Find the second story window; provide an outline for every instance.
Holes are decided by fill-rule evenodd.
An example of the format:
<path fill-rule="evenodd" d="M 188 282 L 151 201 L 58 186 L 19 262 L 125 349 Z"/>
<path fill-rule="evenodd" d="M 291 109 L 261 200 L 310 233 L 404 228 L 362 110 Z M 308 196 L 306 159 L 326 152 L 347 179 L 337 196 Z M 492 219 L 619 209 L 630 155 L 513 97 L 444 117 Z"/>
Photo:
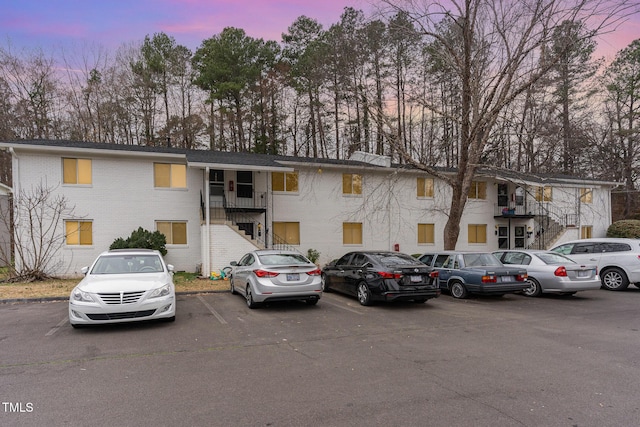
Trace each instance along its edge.
<path fill-rule="evenodd" d="M 486 200 L 486 182 L 476 181 L 472 181 L 471 186 L 469 190 L 468 197 L 470 199 L 475 199 Z"/>
<path fill-rule="evenodd" d="M 63 184 L 70 184 L 87 185 L 92 184 L 92 159 L 67 158 L 63 158 Z"/>
<path fill-rule="evenodd" d="M 154 186 L 158 188 L 187 188 L 186 177 L 186 165 L 182 164 L 158 163 L 154 163 Z"/>
<path fill-rule="evenodd" d="M 362 194 L 362 175 L 358 174 L 343 174 L 343 194 L 359 195 Z"/>
<path fill-rule="evenodd" d="M 418 177 L 417 180 L 417 197 L 422 198 L 430 198 L 434 197 L 434 180 L 431 178 L 422 178 Z"/>
<path fill-rule="evenodd" d="M 541 202 L 551 202 L 552 200 L 552 187 L 537 187 L 536 190 L 535 197 L 536 201 Z"/>
<path fill-rule="evenodd" d="M 298 174 L 297 170 L 292 172 L 272 172 L 271 176 L 272 178 L 272 190 L 275 192 L 298 192 Z"/>
<path fill-rule="evenodd" d="M 580 202 L 588 204 L 592 203 L 593 195 L 593 189 L 589 188 L 581 188 L 580 191 Z"/>

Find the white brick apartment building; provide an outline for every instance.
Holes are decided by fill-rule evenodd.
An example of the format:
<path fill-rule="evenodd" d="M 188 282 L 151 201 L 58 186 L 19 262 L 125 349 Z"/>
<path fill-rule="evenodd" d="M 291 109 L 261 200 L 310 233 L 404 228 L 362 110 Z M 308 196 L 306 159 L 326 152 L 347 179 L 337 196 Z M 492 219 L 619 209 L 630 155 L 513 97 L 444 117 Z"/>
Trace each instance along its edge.
<path fill-rule="evenodd" d="M 310 248 L 320 252 L 319 264 L 323 264 L 353 248 L 398 250 L 412 254 L 443 248 L 443 232 L 450 200 L 450 190 L 444 182 L 416 169 L 392 164 L 384 157 L 356 152 L 350 160 L 315 159 L 265 155 L 63 141 L 0 141 L 0 147 L 11 151 L 13 159 L 13 192 L 15 196 L 28 193 L 38 186 L 50 187 L 55 195 L 63 196 L 74 206 L 73 214 L 65 217 L 57 232 L 66 239 L 57 255 L 58 275 L 75 275 L 118 237 L 127 238 L 137 227 L 164 232 L 167 237 L 167 260 L 179 270 L 208 272 L 219 270 L 252 248 L 288 245 L 306 254 Z M 547 247 L 556 242 L 572 238 L 604 236 L 611 221 L 610 192 L 617 183 L 516 173 L 509 171 L 485 171 L 477 175 L 463 216 L 457 249 L 493 250 L 502 247 Z"/>

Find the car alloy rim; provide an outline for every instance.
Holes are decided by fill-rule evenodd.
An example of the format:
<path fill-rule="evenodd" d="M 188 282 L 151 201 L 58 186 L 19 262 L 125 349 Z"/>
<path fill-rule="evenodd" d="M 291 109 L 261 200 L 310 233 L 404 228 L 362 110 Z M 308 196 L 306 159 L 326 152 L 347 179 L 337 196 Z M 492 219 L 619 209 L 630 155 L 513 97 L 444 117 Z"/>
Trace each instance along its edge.
<path fill-rule="evenodd" d="M 620 286 L 622 281 L 620 275 L 615 273 L 616 272 L 610 272 L 605 275 L 605 279 L 604 281 L 606 286 L 610 288 L 616 288 Z"/>
<path fill-rule="evenodd" d="M 358 288 L 358 297 L 360 301 L 361 302 L 365 302 L 367 299 L 367 292 L 365 286 L 366 285 L 360 285 Z"/>
<path fill-rule="evenodd" d="M 528 295 L 533 295 L 536 291 L 536 285 L 534 282 L 530 281 L 529 280 L 529 284 L 530 286 L 524 289 L 524 293 Z"/>
<path fill-rule="evenodd" d="M 457 284 L 454 284 L 452 288 L 452 292 L 455 297 L 460 297 L 462 294 L 462 290 L 461 285 L 456 283 Z"/>

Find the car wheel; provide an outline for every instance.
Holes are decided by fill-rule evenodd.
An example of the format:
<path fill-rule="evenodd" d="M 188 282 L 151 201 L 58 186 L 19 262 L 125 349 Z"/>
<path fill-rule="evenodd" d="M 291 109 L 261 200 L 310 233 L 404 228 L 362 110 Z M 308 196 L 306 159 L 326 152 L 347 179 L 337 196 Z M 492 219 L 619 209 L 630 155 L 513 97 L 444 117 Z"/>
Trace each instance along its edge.
<path fill-rule="evenodd" d="M 468 292 L 465 287 L 461 282 L 453 282 L 450 286 L 450 292 L 453 297 L 459 299 L 463 299 L 467 297 L 468 296 Z"/>
<path fill-rule="evenodd" d="M 232 278 L 230 281 L 230 291 L 232 295 L 236 295 L 237 294 L 237 290 L 236 292 L 235 288 Z"/>
<path fill-rule="evenodd" d="M 358 285 L 357 290 L 357 296 L 360 304 L 364 306 L 368 306 L 371 305 L 371 294 L 369 289 L 366 283 L 362 282 Z"/>
<path fill-rule="evenodd" d="M 414 299 L 413 302 L 419 304 L 425 303 L 428 300 L 425 298 L 417 298 L 419 299 Z"/>
<path fill-rule="evenodd" d="M 602 271 L 601 277 L 602 287 L 607 290 L 616 291 L 623 290 L 627 288 L 629 284 L 628 278 L 627 278 L 625 273 L 621 269 L 617 268 L 610 268 Z"/>
<path fill-rule="evenodd" d="M 307 304 L 312 306 L 316 305 L 319 301 L 319 299 L 310 299 L 306 300 L 306 302 Z"/>
<path fill-rule="evenodd" d="M 529 287 L 524 289 L 523 292 L 524 295 L 530 297 L 537 297 L 541 295 L 542 291 L 540 283 L 535 279 L 530 277 L 529 276 L 527 280 L 530 286 Z"/>
<path fill-rule="evenodd" d="M 248 307 L 248 308 L 253 309 L 257 307 L 258 305 L 253 299 L 251 288 L 248 284 L 245 293 L 246 303 Z"/>
<path fill-rule="evenodd" d="M 325 274 L 323 274 L 321 275 L 322 291 L 325 292 L 330 292 L 330 288 L 328 284 L 327 279 Z"/>

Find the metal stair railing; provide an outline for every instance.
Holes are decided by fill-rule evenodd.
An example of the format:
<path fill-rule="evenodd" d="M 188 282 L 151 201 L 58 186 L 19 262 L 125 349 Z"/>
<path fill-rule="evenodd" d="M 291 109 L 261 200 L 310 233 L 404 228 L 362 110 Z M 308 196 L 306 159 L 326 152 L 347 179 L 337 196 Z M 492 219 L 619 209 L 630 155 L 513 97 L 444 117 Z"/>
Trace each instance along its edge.
<path fill-rule="evenodd" d="M 254 218 L 241 211 L 229 211 L 238 207 L 236 206 L 228 205 L 226 197 L 223 196 L 222 201 L 209 202 L 210 216 L 210 220 L 216 220 L 229 221 L 236 227 L 240 228 L 238 224 L 251 224 L 254 231 L 253 235 L 241 229 L 245 234 L 249 236 L 256 246 L 262 248 L 268 248 L 280 250 L 289 250 L 301 253 L 297 247 L 288 243 L 284 238 L 274 233 L 271 234 L 271 239 L 267 239 L 268 229 L 263 232 L 258 231 L 258 235 L 256 236 L 255 230 L 259 230 L 260 222 Z M 201 207 L 204 221 L 205 208 L 203 199 L 201 197 Z"/>

